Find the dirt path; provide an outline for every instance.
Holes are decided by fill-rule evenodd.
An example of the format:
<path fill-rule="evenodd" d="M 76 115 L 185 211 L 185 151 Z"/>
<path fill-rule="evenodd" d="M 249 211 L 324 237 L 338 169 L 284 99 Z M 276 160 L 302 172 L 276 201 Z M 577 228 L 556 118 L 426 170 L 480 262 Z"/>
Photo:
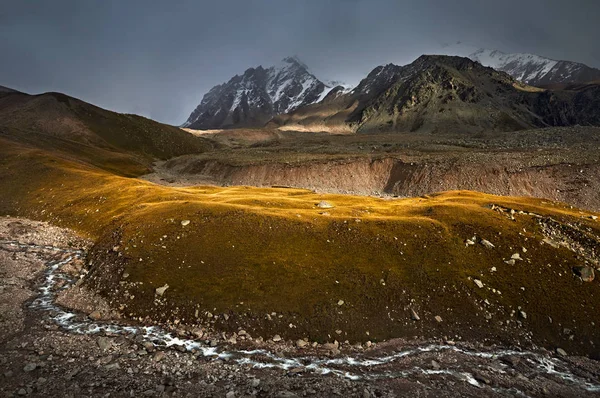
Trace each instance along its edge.
<path fill-rule="evenodd" d="M 258 352 L 238 347 L 210 347 L 200 342 L 175 337 L 155 328 L 146 328 L 99 320 L 109 310 L 102 301 L 90 294 L 84 297 L 63 289 L 76 283 L 77 276 L 81 274 L 84 250 L 90 244 L 68 231 L 44 223 L 5 217 L 0 220 L 0 392 L 2 396 L 156 396 L 232 397 L 253 396 L 267 397 L 334 396 L 382 397 L 403 396 L 435 397 L 450 396 L 596 396 L 599 392 L 600 363 L 588 359 L 572 357 L 558 358 L 546 352 L 524 352 L 495 347 L 480 347 L 476 344 L 455 345 L 451 342 L 406 343 L 395 341 L 381 344 L 365 352 L 343 352 L 333 356 L 314 356 L 283 343 Z M 95 320 L 76 311 L 71 312 L 53 302 L 57 295 L 60 301 L 88 312 L 95 309 L 99 315 Z"/>

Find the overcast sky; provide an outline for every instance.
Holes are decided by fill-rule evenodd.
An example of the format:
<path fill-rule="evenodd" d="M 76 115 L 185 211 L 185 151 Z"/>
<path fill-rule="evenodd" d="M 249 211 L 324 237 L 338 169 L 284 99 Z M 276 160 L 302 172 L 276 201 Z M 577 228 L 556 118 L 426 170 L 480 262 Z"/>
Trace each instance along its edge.
<path fill-rule="evenodd" d="M 407 64 L 422 54 L 440 52 L 442 44 L 462 41 L 472 46 L 497 49 L 509 52 L 529 52 L 554 58 L 578 61 L 600 68 L 600 0 L 452 0 L 418 0 L 220 0 L 210 1 L 94 0 L 50 1 L 0 0 L 0 84 L 31 93 L 59 91 L 112 110 L 139 114 L 170 124 L 182 124 L 209 89 L 252 66 L 274 64 L 287 55 L 298 55 L 318 77 L 355 83 L 375 66 L 385 63 Z"/>

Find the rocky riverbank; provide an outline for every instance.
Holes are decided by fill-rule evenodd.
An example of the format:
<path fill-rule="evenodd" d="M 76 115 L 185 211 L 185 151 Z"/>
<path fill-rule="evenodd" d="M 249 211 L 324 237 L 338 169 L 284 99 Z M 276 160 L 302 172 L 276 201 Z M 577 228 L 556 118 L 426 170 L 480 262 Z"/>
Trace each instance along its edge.
<path fill-rule="evenodd" d="M 475 343 L 433 342 L 414 342 L 392 341 L 361 350 L 336 349 L 325 356 L 292 342 L 263 342 L 260 349 L 254 349 L 251 342 L 235 346 L 222 341 L 207 345 L 201 340 L 175 336 L 159 328 L 123 324 L 118 320 L 110 320 L 111 312 L 99 298 L 79 288 L 76 279 L 82 272 L 82 258 L 89 243 L 70 232 L 44 223 L 6 217 L 0 220 L 0 389 L 3 396 L 162 396 L 243 397 L 356 396 L 360 397 L 413 396 L 594 396 L 599 390 L 600 364 L 583 357 L 557 356 L 545 351 L 532 352 L 496 347 L 484 347 Z M 85 312 L 67 310 L 58 304 L 76 307 Z"/>

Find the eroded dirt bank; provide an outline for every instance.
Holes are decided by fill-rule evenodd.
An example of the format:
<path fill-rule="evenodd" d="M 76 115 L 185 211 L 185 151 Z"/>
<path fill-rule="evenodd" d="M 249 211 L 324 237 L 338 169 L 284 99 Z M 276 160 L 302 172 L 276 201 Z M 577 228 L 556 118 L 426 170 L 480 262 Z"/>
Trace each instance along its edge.
<path fill-rule="evenodd" d="M 476 343 L 403 342 L 396 340 L 365 350 L 348 350 L 320 357 L 309 347 L 299 348 L 284 342 L 274 342 L 266 347 L 272 356 L 259 353 L 253 357 L 250 349 L 266 345 L 249 337 L 237 348 L 221 343 L 214 351 L 222 354 L 211 355 L 212 349 L 188 349 L 208 343 L 197 337 L 191 340 L 183 334 L 177 339 L 172 339 L 170 348 L 135 333 L 135 329 L 106 318 L 104 302 L 88 292 L 82 295 L 81 285 L 74 280 L 85 273 L 82 260 L 89 243 L 67 231 L 43 223 L 7 217 L 0 219 L 0 327 L 2 331 L 0 338 L 0 392 L 5 396 L 170 396 L 233 397 L 250 396 L 273 397 L 328 396 L 376 397 L 409 396 L 437 397 L 444 396 L 557 396 L 572 397 L 595 396 L 600 388 L 597 384 L 600 368 L 597 362 L 581 357 L 554 357 L 545 351 L 531 352 L 494 347 L 484 347 Z M 85 310 L 66 313 L 59 307 L 40 305 L 40 298 L 58 295 L 60 303 Z M 341 369 L 340 375 L 316 373 L 325 366 Z M 344 371 L 356 374 L 357 380 L 342 377 Z"/>
<path fill-rule="evenodd" d="M 593 210 L 600 210 L 600 165 L 568 163 L 545 164 L 534 162 L 523 162 L 518 155 L 506 154 L 471 154 L 470 156 L 444 159 L 415 160 L 392 158 L 353 158 L 346 160 L 324 161 L 320 160 L 297 163 L 276 163 L 233 165 L 217 160 L 199 160 L 189 156 L 155 164 L 155 173 L 145 176 L 148 180 L 162 184 L 179 186 L 208 184 L 215 185 L 286 186 L 311 189 L 321 192 L 367 195 L 391 195 L 403 197 L 417 196 L 449 190 L 472 190 L 506 196 L 527 196 L 550 199 Z"/>

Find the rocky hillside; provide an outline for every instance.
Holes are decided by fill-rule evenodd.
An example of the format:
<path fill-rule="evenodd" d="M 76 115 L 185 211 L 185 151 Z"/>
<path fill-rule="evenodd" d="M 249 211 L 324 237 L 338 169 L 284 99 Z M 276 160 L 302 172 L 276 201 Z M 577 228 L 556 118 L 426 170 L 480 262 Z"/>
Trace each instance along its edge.
<path fill-rule="evenodd" d="M 15 92 L 17 91 L 10 88 L 3 86 L 0 85 L 0 93 L 8 93 Z"/>
<path fill-rule="evenodd" d="M 519 82 L 507 74 L 484 66 L 479 63 L 464 57 L 423 55 L 409 65 L 399 66 L 391 64 L 377 67 L 351 92 L 337 95 L 333 92 L 320 103 L 302 108 L 288 115 L 281 115 L 273 119 L 273 124 L 282 129 L 338 132 L 401 132 L 411 131 L 436 133 L 455 132 L 512 131 L 536 127 L 600 124 L 600 86 L 592 84 L 575 91 L 547 91 L 529 86 Z"/>
<path fill-rule="evenodd" d="M 267 68 L 259 67 L 247 69 L 242 76 L 236 75 L 226 83 L 213 87 L 204 97 L 183 126 L 194 129 L 210 129 L 240 127 L 258 127 L 263 125 L 276 115 L 293 111 L 302 106 L 320 101 L 332 88 L 316 78 L 297 57 L 289 57 L 282 60 L 280 65 Z"/>
<path fill-rule="evenodd" d="M 584 83 L 600 79 L 600 70 L 581 63 L 569 61 L 559 61 L 532 54 L 522 53 L 506 53 L 495 50 L 479 49 L 468 56 L 470 58 L 482 64 L 507 73 L 516 79 L 530 85 L 537 86 L 561 83 Z"/>
<path fill-rule="evenodd" d="M 37 95 L 30 95 L 13 91 L 0 93 L 0 137 L 24 145 L 58 152 L 70 158 L 74 157 L 120 174 L 129 175 L 144 174 L 151 163 L 157 159 L 163 159 L 185 154 L 201 152 L 211 146 L 205 139 L 191 135 L 176 127 L 167 125 L 139 116 L 108 111 L 72 97 L 59 93 L 48 93 Z"/>

